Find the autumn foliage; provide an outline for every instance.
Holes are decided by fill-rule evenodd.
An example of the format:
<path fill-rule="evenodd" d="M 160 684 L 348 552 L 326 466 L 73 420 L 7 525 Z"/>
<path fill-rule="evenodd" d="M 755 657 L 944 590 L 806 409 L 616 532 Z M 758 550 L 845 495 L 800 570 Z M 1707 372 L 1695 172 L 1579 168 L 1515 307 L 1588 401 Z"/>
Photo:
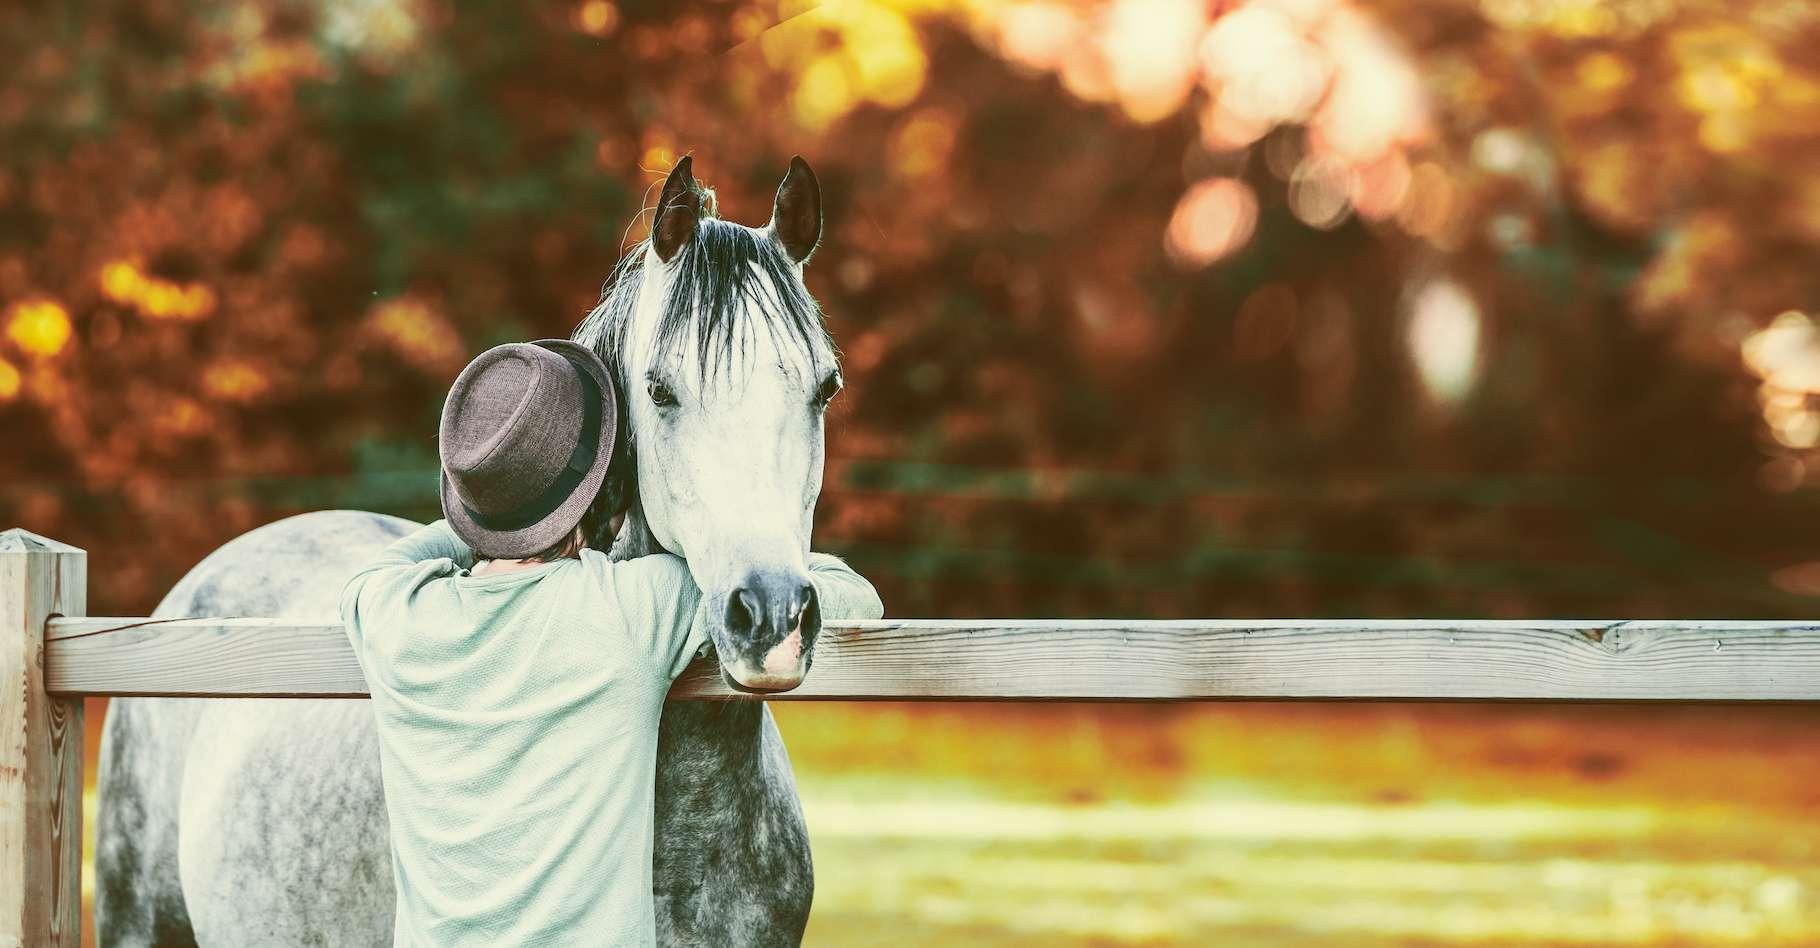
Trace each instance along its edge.
<path fill-rule="evenodd" d="M 192 562 L 231 536 L 289 512 L 335 505 L 434 515 L 432 419 L 465 358 L 495 341 L 566 334 L 592 302 L 670 161 L 689 151 L 727 216 L 757 224 L 790 154 L 809 156 L 828 193 L 828 232 L 809 274 L 845 356 L 850 387 L 835 413 L 817 543 L 849 552 L 899 615 L 1781 615 L 1810 611 L 1820 588 L 1812 466 L 1820 439 L 1820 294 L 1814 262 L 1820 243 L 1820 18 L 1805 4 L 1464 0 L 1186 0 L 759 3 L 140 0 L 69 9 L 33 0 L 0 11 L 0 518 L 91 549 L 94 612 L 143 613 Z"/>

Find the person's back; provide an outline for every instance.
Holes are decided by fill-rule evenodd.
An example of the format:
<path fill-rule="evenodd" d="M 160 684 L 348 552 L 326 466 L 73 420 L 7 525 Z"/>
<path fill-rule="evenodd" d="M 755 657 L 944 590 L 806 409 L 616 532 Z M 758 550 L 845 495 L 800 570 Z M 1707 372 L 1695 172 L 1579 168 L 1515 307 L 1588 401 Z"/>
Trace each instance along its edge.
<path fill-rule="evenodd" d="M 463 382 L 487 363 L 484 355 L 457 381 L 444 422 L 445 519 L 396 542 L 351 580 L 343 593 L 342 616 L 368 684 L 378 728 L 398 901 L 395 946 L 649 945 L 655 942 L 652 888 L 652 816 L 658 724 L 669 685 L 707 642 L 699 593 L 683 560 L 665 553 L 617 563 L 581 546 L 578 525 L 612 448 L 610 385 L 603 366 L 578 347 L 538 343 L 575 363 L 573 377 L 549 360 L 536 366 L 546 399 L 556 384 L 590 372 L 597 387 L 574 385 L 574 397 L 597 399 L 593 412 L 569 411 L 579 421 L 543 438 L 563 447 L 582 442 L 564 469 L 582 474 L 531 496 L 532 511 L 477 511 L 462 487 L 461 444 L 477 444 L 484 459 L 552 453 L 548 446 L 514 444 L 496 429 L 513 411 L 480 411 L 491 434 L 477 439 L 460 431 Z M 883 609 L 869 584 L 834 557 L 809 554 L 809 566 L 824 616 L 877 617 Z M 503 533 L 485 523 L 517 525 Z"/>
<path fill-rule="evenodd" d="M 362 629 L 363 659 L 378 719 L 399 897 L 396 945 L 644 944 L 651 942 L 651 813 L 658 721 L 670 682 L 701 640 L 689 631 L 699 596 L 682 561 L 666 554 L 615 564 L 593 550 L 521 571 L 475 576 L 449 562 L 422 565 L 417 577 L 364 597 L 351 612 L 351 626 Z"/>

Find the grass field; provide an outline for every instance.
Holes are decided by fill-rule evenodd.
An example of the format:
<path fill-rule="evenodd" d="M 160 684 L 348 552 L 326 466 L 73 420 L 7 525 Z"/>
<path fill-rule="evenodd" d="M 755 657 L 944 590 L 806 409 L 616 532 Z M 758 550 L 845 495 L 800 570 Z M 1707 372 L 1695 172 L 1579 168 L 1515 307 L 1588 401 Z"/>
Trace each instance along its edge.
<path fill-rule="evenodd" d="M 790 707 L 779 710 L 798 765 L 818 863 L 818 894 L 808 942 L 817 945 L 1555 945 L 1820 944 L 1820 716 L 1806 710 L 1287 705 L 1140 707 L 979 705 L 955 707 Z"/>
<path fill-rule="evenodd" d="M 950 705 L 818 704 L 775 706 L 796 764 L 817 861 L 817 895 L 807 943 L 819 946 L 971 945 L 975 946 L 1820 945 L 1820 712 L 1810 709 L 1396 705 Z"/>

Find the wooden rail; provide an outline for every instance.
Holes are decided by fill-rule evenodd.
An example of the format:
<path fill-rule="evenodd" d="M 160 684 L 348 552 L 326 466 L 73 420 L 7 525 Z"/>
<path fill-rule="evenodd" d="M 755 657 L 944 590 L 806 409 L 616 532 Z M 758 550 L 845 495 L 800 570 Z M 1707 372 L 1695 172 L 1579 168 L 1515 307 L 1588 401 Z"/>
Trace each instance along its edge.
<path fill-rule="evenodd" d="M 886 620 L 846 623 L 824 630 L 809 679 L 801 688 L 768 700 L 1289 700 L 1820 701 L 1820 624 L 1734 621 L 1238 620 Z M 337 622 L 258 619 L 57 618 L 47 623 L 44 686 L 57 697 L 94 695 L 356 697 L 366 693 L 360 670 Z M 699 660 L 670 692 L 673 699 L 749 699 L 725 686 L 713 661 Z"/>
<path fill-rule="evenodd" d="M 1101 700 L 1820 701 L 1820 623 L 1724 621 L 1236 620 L 889 620 L 847 623 L 825 629 L 806 685 L 768 700 Z M 0 945 L 77 945 L 81 853 L 82 697 L 105 695 L 249 697 L 357 697 L 365 694 L 364 680 L 338 623 L 329 620 L 85 618 L 86 558 L 82 551 L 17 529 L 0 533 Z M 671 699 L 747 699 L 725 686 L 713 662 L 697 661 L 675 685 Z"/>

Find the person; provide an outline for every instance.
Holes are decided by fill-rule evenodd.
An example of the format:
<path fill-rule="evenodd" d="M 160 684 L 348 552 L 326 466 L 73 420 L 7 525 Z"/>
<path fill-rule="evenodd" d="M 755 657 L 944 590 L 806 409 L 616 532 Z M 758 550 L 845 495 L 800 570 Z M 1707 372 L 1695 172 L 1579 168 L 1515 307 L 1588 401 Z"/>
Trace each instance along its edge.
<path fill-rule="evenodd" d="M 707 642 L 702 598 L 683 559 L 665 553 L 618 562 L 584 546 L 583 521 L 607 474 L 618 432 L 612 376 L 594 352 L 573 342 L 550 340 L 499 346 L 481 355 L 459 375 L 446 401 L 439 430 L 444 518 L 395 542 L 349 581 L 340 600 L 343 621 L 369 687 L 377 722 L 397 900 L 395 946 L 654 945 L 652 866 L 653 797 L 659 721 L 668 687 Z M 881 615 L 883 610 L 870 584 L 834 557 L 810 554 L 811 575 L 825 616 Z"/>

